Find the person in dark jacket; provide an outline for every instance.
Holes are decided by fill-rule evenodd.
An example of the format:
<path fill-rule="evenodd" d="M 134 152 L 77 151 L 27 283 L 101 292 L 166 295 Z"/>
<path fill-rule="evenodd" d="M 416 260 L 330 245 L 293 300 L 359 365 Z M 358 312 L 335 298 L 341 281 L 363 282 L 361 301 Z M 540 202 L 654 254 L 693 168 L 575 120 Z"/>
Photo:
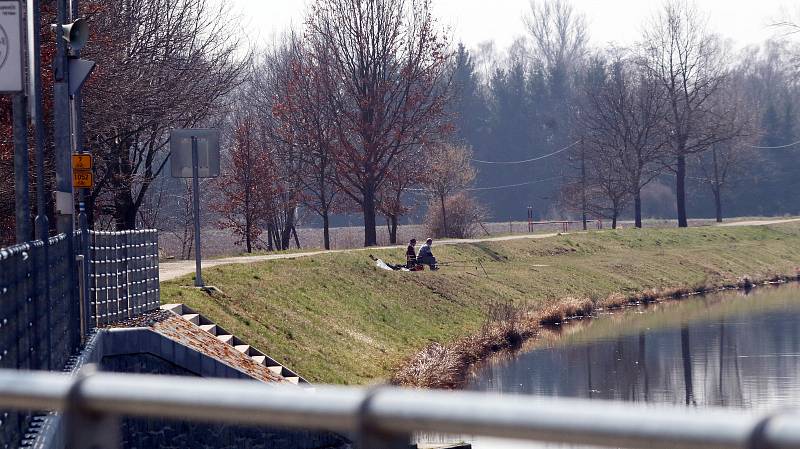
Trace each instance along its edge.
<path fill-rule="evenodd" d="M 417 263 L 417 258 L 415 246 L 416 246 L 416 239 L 412 238 L 409 242 L 406 253 L 406 257 L 407 261 L 406 268 L 411 269 L 415 267 Z"/>
<path fill-rule="evenodd" d="M 436 259 L 433 255 L 431 250 L 432 244 L 432 239 L 428 238 L 425 243 L 420 248 L 417 260 L 418 263 L 430 266 L 431 270 L 437 270 Z"/>

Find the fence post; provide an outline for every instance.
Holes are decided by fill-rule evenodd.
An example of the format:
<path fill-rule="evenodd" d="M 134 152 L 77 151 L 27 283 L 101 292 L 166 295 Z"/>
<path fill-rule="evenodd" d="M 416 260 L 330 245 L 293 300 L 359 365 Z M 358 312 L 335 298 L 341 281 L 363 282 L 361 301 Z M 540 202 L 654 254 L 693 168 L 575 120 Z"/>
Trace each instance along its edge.
<path fill-rule="evenodd" d="M 371 415 L 371 406 L 374 399 L 381 392 L 381 387 L 377 387 L 369 390 L 365 396 L 359 408 L 359 425 L 356 448 L 361 449 L 409 449 L 412 435 L 406 434 L 389 433 L 379 429 L 374 423 L 374 419 Z"/>
<path fill-rule="evenodd" d="M 121 440 L 120 423 L 119 417 L 115 415 L 90 413 L 83 408 L 83 401 L 81 388 L 84 381 L 96 371 L 96 366 L 91 364 L 85 366 L 77 375 L 66 399 L 65 422 L 67 447 L 71 449 L 112 449 L 118 447 Z"/>
<path fill-rule="evenodd" d="M 80 265 L 81 273 L 80 277 L 81 289 L 81 323 L 82 327 L 81 332 L 81 342 L 83 343 L 86 335 L 91 328 L 90 318 L 92 316 L 90 312 L 91 308 L 90 303 L 91 299 L 90 290 L 90 278 L 92 266 L 91 263 L 91 247 L 90 236 L 88 228 L 88 218 L 85 209 L 85 202 L 81 201 L 79 205 L 80 211 L 79 215 L 81 251 L 82 257 Z"/>
<path fill-rule="evenodd" d="M 76 257 L 76 264 L 78 272 L 79 294 L 80 299 L 79 303 L 80 339 L 81 344 L 85 343 L 87 332 L 88 334 L 87 301 L 85 277 L 86 266 L 85 261 L 85 254 L 78 254 Z"/>

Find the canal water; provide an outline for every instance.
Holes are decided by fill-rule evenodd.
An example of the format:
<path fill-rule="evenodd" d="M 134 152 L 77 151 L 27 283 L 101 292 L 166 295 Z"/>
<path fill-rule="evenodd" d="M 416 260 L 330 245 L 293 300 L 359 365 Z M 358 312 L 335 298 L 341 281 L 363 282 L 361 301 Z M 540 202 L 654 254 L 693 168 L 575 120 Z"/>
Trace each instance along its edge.
<path fill-rule="evenodd" d="M 590 319 L 576 320 L 551 331 L 514 354 L 496 357 L 475 368 L 466 389 L 512 394 L 685 405 L 689 407 L 733 407 L 757 411 L 787 406 L 800 406 L 800 289 L 796 283 L 784 286 L 759 288 L 747 293 L 731 291 L 631 308 L 609 314 L 601 313 Z M 525 443 L 467 438 L 475 448 L 501 447 L 506 448 L 543 447 Z"/>

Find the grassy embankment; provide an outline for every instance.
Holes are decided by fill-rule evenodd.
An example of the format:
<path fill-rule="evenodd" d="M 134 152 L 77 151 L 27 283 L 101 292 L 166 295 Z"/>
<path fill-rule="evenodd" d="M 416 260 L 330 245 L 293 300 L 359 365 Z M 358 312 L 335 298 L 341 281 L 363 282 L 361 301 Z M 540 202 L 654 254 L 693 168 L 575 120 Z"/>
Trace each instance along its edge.
<path fill-rule="evenodd" d="M 756 281 L 780 276 L 793 276 L 800 265 L 800 223 L 759 227 L 638 230 L 611 231 L 566 235 L 540 240 L 520 240 L 435 247 L 436 256 L 445 261 L 481 261 L 489 276 L 474 268 L 454 267 L 419 273 L 389 272 L 375 268 L 365 252 L 329 254 L 304 258 L 217 267 L 203 271 L 206 283 L 217 286 L 223 294 L 208 295 L 190 288 L 190 276 L 162 284 L 162 302 L 184 302 L 245 340 L 301 373 L 312 382 L 362 384 L 388 379 L 400 369 L 404 382 L 438 386 L 450 384 L 462 366 L 518 337 L 534 335 L 540 320 L 557 320 L 566 315 L 588 311 L 593 307 L 618 305 L 632 299 L 640 299 L 737 284 L 745 276 Z M 525 319 L 515 321 L 512 331 L 503 326 L 486 326 L 509 308 L 496 306 L 502 301 L 512 301 L 516 310 L 525 310 Z M 399 262 L 403 249 L 374 251 L 375 256 Z M 450 380 L 439 384 L 441 376 L 450 376 Z"/>

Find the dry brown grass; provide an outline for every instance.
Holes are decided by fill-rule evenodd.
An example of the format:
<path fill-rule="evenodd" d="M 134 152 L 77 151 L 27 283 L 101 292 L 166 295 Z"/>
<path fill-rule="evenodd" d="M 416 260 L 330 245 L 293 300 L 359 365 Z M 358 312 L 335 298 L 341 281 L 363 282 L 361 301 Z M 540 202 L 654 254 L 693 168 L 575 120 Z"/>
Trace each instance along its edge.
<path fill-rule="evenodd" d="M 750 289 L 760 285 L 768 285 L 800 280 L 800 276 L 772 274 L 755 280 L 745 276 L 737 284 L 705 285 L 659 289 L 650 289 L 627 296 L 620 293 L 614 293 L 600 301 L 569 297 L 537 313 L 527 312 L 509 303 L 491 304 L 486 323 L 477 334 L 460 339 L 449 345 L 432 343 L 401 365 L 391 379 L 391 384 L 420 388 L 451 389 L 460 388 L 464 385 L 469 368 L 475 363 L 495 354 L 519 348 L 525 341 L 542 335 L 542 327 L 560 324 L 569 319 L 591 316 L 598 308 L 615 309 L 642 303 L 684 298 L 695 295 L 734 288 Z"/>
<path fill-rule="evenodd" d="M 391 384 L 416 387 L 445 389 L 457 388 L 463 385 L 468 367 L 476 362 L 501 351 L 517 348 L 526 340 L 536 335 L 540 327 L 539 319 L 528 315 L 510 302 L 491 304 L 487 321 L 476 334 L 465 337 L 449 345 L 442 345 L 438 343 L 432 343 L 405 363 L 395 373 L 391 380 Z"/>

